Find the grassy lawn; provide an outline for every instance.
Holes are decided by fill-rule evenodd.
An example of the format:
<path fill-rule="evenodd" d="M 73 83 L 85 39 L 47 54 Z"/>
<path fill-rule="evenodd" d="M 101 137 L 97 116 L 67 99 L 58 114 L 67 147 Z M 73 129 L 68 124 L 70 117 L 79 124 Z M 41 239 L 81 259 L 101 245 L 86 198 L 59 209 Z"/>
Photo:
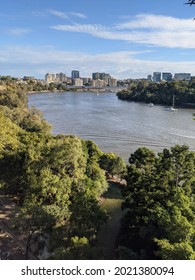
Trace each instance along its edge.
<path fill-rule="evenodd" d="M 103 195 L 104 199 L 102 204 L 102 208 L 106 210 L 110 216 L 110 218 L 107 224 L 103 226 L 98 234 L 98 245 L 104 248 L 104 255 L 105 259 L 114 259 L 115 244 L 117 236 L 119 232 L 120 226 L 120 220 L 123 214 L 121 210 L 121 205 L 123 200 L 121 194 L 121 186 L 119 183 L 111 182 L 109 184 L 109 190 Z"/>

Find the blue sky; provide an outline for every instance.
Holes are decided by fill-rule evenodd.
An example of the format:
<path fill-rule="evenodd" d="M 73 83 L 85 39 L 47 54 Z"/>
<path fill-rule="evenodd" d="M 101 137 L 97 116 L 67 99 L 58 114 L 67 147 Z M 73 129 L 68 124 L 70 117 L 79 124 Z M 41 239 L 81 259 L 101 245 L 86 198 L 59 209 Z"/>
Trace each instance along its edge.
<path fill-rule="evenodd" d="M 91 77 L 91 72 L 107 72 L 117 79 L 132 78 L 144 78 L 155 71 L 176 73 L 181 72 L 189 72 L 195 76 L 195 20 L 195 6 L 184 5 L 185 0 L 100 0 L 96 1 L 90 0 L 5 0 L 0 0 L 0 75 L 11 75 L 17 77 L 28 75 L 43 79 L 46 72 L 57 73 L 62 72 L 70 76 L 71 70 L 75 69 L 79 70 L 82 77 Z"/>

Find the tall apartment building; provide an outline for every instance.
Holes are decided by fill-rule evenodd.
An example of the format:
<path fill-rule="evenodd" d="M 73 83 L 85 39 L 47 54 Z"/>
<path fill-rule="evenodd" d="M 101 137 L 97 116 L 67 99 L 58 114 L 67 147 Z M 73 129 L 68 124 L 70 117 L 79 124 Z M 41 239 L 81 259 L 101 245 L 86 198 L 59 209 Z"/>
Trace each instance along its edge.
<path fill-rule="evenodd" d="M 92 86 L 95 87 L 106 87 L 107 85 L 106 81 L 98 79 L 99 80 L 92 80 Z"/>
<path fill-rule="evenodd" d="M 167 81 L 172 81 L 172 74 L 168 72 L 164 72 L 163 74 L 162 72 L 162 80 Z"/>
<path fill-rule="evenodd" d="M 92 73 L 92 80 L 99 80 L 100 78 L 100 73 L 98 72 L 94 73 Z"/>
<path fill-rule="evenodd" d="M 175 73 L 174 78 L 174 80 L 178 81 L 185 80 L 189 81 L 191 78 L 191 74 L 189 73 Z"/>
<path fill-rule="evenodd" d="M 117 85 L 117 79 L 111 77 L 111 78 L 108 79 L 108 85 L 111 87 L 116 87 Z"/>
<path fill-rule="evenodd" d="M 86 78 L 82 78 L 83 80 L 83 84 L 86 84 L 91 85 L 92 81 L 92 79 L 90 78 L 84 77 Z"/>
<path fill-rule="evenodd" d="M 73 80 L 80 77 L 79 75 L 79 71 L 77 70 L 72 70 L 71 73 L 71 77 Z"/>
<path fill-rule="evenodd" d="M 56 76 L 55 82 L 58 83 L 67 81 L 66 80 L 66 75 L 63 73 L 57 73 Z"/>
<path fill-rule="evenodd" d="M 55 74 L 47 73 L 45 76 L 45 81 L 48 83 L 54 82 L 56 77 Z"/>
<path fill-rule="evenodd" d="M 153 82 L 160 82 L 161 80 L 161 72 L 154 72 L 153 75 Z"/>
<path fill-rule="evenodd" d="M 74 85 L 79 87 L 82 86 L 83 86 L 83 79 L 81 78 L 75 78 L 73 82 Z"/>
<path fill-rule="evenodd" d="M 97 73 L 92 73 L 92 79 L 95 80 L 103 80 L 108 82 L 108 79 L 111 78 L 110 74 L 95 72 Z"/>
<path fill-rule="evenodd" d="M 147 75 L 147 80 L 152 81 L 152 75 Z"/>

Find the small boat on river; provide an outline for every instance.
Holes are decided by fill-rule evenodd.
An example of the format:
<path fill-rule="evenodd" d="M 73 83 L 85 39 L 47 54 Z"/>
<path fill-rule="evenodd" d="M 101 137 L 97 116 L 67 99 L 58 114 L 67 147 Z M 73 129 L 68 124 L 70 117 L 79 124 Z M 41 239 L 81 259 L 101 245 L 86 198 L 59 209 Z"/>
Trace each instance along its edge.
<path fill-rule="evenodd" d="M 171 107 L 167 107 L 166 110 L 171 112 L 175 112 L 179 109 L 174 108 L 175 102 L 175 95 L 173 95 L 172 107 L 171 105 Z"/>

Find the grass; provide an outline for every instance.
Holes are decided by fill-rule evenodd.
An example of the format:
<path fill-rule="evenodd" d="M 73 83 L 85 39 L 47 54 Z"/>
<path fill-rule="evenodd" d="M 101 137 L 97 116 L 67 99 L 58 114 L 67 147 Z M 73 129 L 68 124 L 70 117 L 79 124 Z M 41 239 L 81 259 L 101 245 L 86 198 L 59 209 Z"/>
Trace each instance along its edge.
<path fill-rule="evenodd" d="M 103 198 L 102 208 L 106 210 L 110 216 L 108 223 L 101 228 L 98 234 L 98 245 L 103 248 L 104 252 L 104 258 L 107 259 L 113 259 L 115 254 L 115 245 L 117 237 L 119 232 L 120 226 L 120 220 L 123 214 L 123 212 L 121 209 L 121 205 L 123 201 L 123 199 L 121 195 L 121 184 L 114 182 L 109 182 L 109 188 L 107 192 L 103 195 L 104 200 Z"/>

